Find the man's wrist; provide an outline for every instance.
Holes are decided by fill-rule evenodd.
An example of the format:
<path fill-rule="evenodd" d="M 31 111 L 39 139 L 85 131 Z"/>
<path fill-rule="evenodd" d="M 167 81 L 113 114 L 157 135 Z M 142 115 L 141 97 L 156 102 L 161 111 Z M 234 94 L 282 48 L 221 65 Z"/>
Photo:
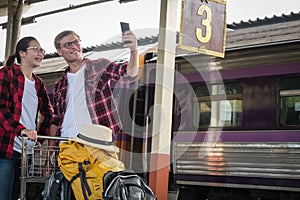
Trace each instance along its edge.
<path fill-rule="evenodd" d="M 134 54 L 132 53 L 137 53 L 137 49 L 132 49 L 131 48 L 130 53 Z"/>

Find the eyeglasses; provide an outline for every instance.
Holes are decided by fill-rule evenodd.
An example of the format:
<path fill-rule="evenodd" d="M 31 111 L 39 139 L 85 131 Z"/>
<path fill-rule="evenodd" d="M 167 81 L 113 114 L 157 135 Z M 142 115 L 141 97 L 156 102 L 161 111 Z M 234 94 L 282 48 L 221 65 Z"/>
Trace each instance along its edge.
<path fill-rule="evenodd" d="M 77 46 L 81 46 L 80 45 L 81 40 L 80 39 L 76 39 L 76 40 L 69 42 L 65 42 L 62 46 L 68 49 L 72 48 L 73 44 Z"/>
<path fill-rule="evenodd" d="M 40 47 L 34 46 L 26 48 L 29 49 L 35 50 L 33 51 L 36 53 L 40 53 L 44 55 L 45 55 L 46 51 Z"/>

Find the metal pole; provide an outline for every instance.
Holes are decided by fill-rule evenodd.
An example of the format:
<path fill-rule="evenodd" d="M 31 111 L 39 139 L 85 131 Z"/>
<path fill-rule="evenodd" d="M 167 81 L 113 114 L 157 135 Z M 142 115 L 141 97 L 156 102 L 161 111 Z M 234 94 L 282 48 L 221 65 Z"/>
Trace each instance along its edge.
<path fill-rule="evenodd" d="M 23 137 L 22 142 L 22 148 L 21 165 L 21 169 L 20 192 L 20 196 L 21 200 L 25 200 L 26 198 L 26 182 L 24 180 L 26 179 L 27 173 L 27 142 L 28 138 L 27 137 Z"/>
<path fill-rule="evenodd" d="M 132 119 L 131 136 L 130 151 L 129 168 L 129 169 L 133 170 L 133 163 L 134 147 L 135 132 L 135 128 L 136 112 L 137 102 L 138 88 L 137 90 L 138 86 L 138 80 L 137 80 L 134 82 L 135 86 L 133 87 L 137 89 L 134 91 L 134 95 L 133 104 Z"/>
<path fill-rule="evenodd" d="M 24 4 L 24 0 L 19 0 L 17 5 L 16 6 L 17 1 L 13 0 L 14 1 L 8 0 L 8 15 L 7 30 L 6 43 L 5 56 L 6 58 L 15 52 L 14 51 L 16 44 L 20 34 L 21 21 L 23 10 Z"/>
<path fill-rule="evenodd" d="M 11 52 L 9 53 L 15 53 L 14 50 L 16 47 L 17 42 L 20 36 L 20 31 L 22 19 L 23 10 L 24 6 L 24 0 L 19 0 L 18 3 L 18 4 L 14 13 L 15 13 L 14 17 L 13 26 L 13 34 L 11 40 L 12 38 L 11 48 Z"/>
<path fill-rule="evenodd" d="M 8 14 L 7 31 L 6 42 L 5 57 L 8 57 L 11 53 L 11 46 L 13 31 L 13 14 L 14 16 L 13 7 L 14 1 L 8 0 L 7 0 L 8 10 Z"/>

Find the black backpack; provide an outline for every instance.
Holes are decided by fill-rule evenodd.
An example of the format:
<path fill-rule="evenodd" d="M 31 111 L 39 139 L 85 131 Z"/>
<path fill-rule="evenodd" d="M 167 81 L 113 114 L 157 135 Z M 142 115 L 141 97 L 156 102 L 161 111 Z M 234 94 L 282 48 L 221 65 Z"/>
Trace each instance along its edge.
<path fill-rule="evenodd" d="M 72 190 L 71 185 L 67 179 L 66 179 L 61 171 L 56 171 L 46 180 L 44 189 L 42 193 L 42 195 L 44 200 L 75 200 L 75 198 Z"/>
<path fill-rule="evenodd" d="M 154 194 L 149 186 L 147 185 L 145 180 L 132 171 L 126 170 L 118 172 L 114 172 L 110 171 L 105 174 L 103 178 L 103 196 L 104 200 L 157 200 L 156 196 Z"/>

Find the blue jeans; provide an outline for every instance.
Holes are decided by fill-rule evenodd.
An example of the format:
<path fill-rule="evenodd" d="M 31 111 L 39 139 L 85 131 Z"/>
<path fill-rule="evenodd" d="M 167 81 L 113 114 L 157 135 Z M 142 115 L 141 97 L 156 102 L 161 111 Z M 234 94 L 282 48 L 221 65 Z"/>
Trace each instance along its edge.
<path fill-rule="evenodd" d="M 0 158 L 0 175 L 1 179 L 0 194 L 0 200 L 9 200 L 17 198 L 19 194 L 20 190 L 20 180 L 19 176 L 20 176 L 20 165 L 17 164 L 20 163 L 20 153 L 14 152 L 13 158 L 11 159 Z M 15 191 L 17 191 L 17 194 L 13 195 L 16 197 L 12 198 L 14 184 L 17 188 L 19 184 L 19 189 L 15 188 Z M 19 173 L 16 174 L 16 170 Z"/>

